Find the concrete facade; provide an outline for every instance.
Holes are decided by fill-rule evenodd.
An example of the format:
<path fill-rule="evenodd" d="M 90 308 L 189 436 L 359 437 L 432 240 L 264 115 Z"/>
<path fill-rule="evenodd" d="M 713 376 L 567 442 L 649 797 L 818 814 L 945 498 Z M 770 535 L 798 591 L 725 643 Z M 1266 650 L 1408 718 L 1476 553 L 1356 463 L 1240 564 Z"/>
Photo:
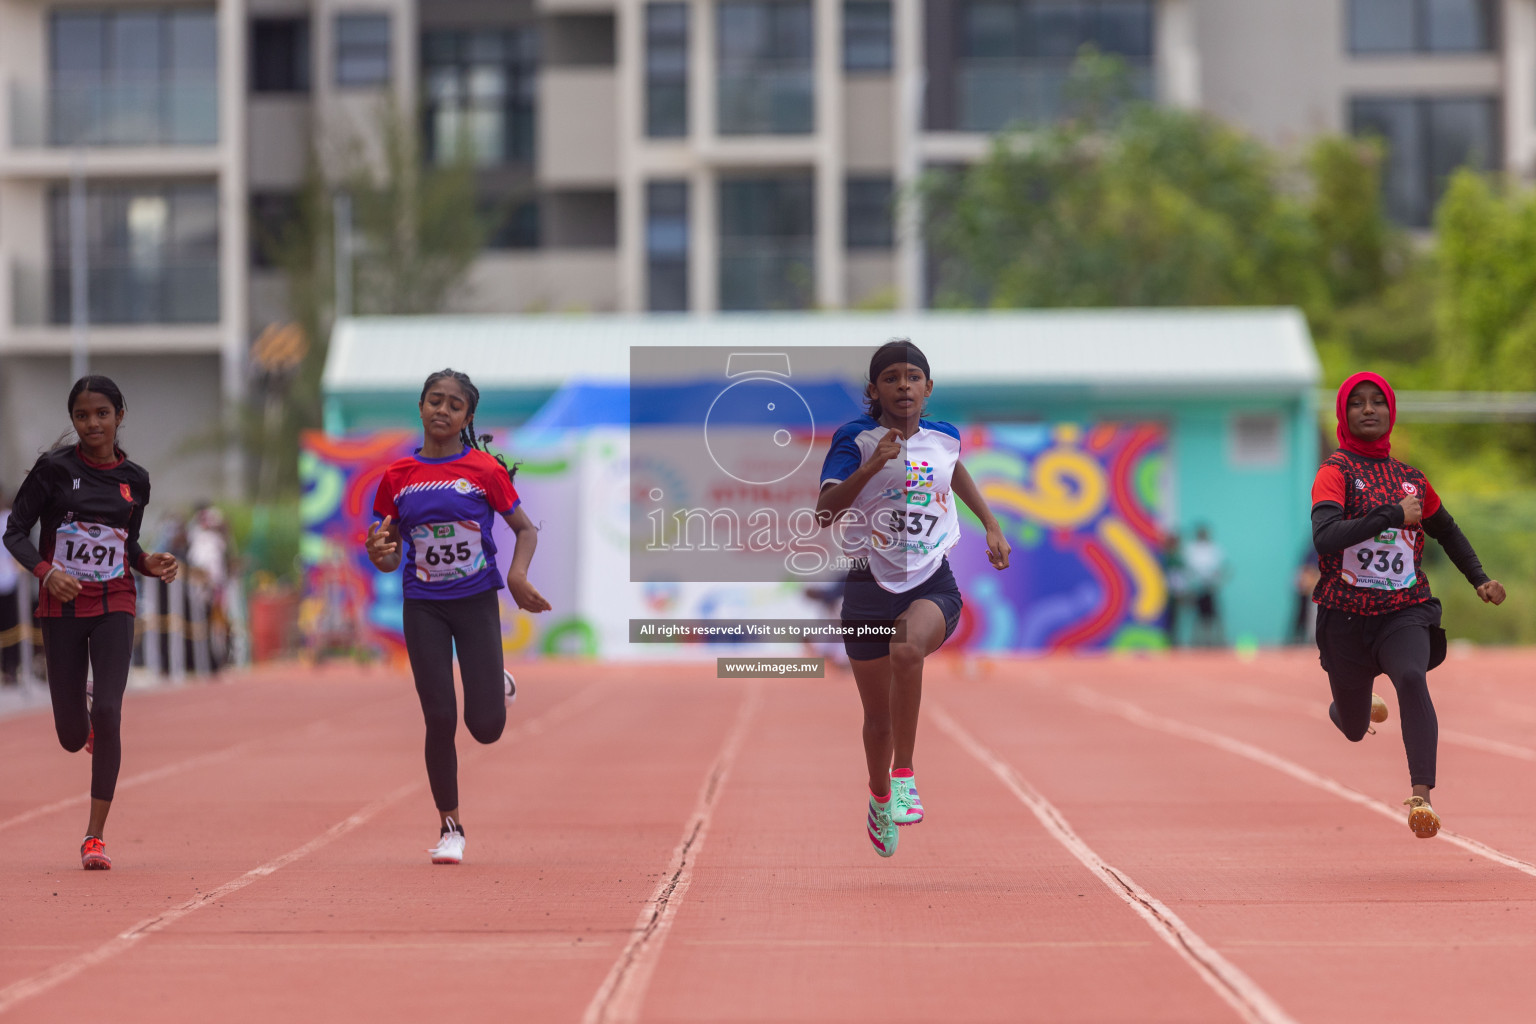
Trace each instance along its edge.
<path fill-rule="evenodd" d="M 142 0 L 0 0 L 0 261 L 0 485 L 18 478 L 35 449 L 63 429 L 35 419 L 33 396 L 56 390 L 75 338 L 59 304 L 58 195 L 78 171 L 90 187 L 167 188 L 187 183 L 212 188 L 217 196 L 217 312 L 203 319 L 93 323 L 87 337 L 93 356 L 184 359 L 202 394 L 207 366 L 215 366 L 213 424 L 230 425 L 247 388 L 248 345 L 267 325 L 287 319 L 281 275 L 252 259 L 251 211 L 297 193 L 313 156 L 333 169 L 342 151 L 378 144 L 379 112 L 390 101 L 427 116 L 437 88 L 429 80 L 427 40 L 435 32 L 535 40 L 529 145 L 479 161 L 480 189 L 490 203 L 519 207 L 527 228 L 508 232 L 477 261 L 450 307 L 457 312 L 639 312 L 662 308 L 706 314 L 743 301 L 729 293 L 743 266 L 782 276 L 795 287 L 763 300 L 824 309 L 922 306 L 926 282 L 916 206 L 899 202 L 893 211 L 850 203 L 850 180 L 884 182 L 901 197 L 929 167 L 974 161 L 986 153 L 988 132 L 957 127 L 976 119 L 963 105 L 988 95 L 978 84 L 1034 73 L 1021 65 L 988 80 L 965 31 L 970 0 L 890 0 L 888 59 L 848 64 L 844 18 L 871 13 L 838 0 L 800 0 L 797 10 L 800 50 L 769 53 L 743 78 L 730 79 L 735 41 L 721 25 L 745 6 L 732 0 L 678 0 L 687 31 L 674 56 L 683 122 L 671 135 L 648 130 L 658 43 L 647 22 L 664 5 L 645 0 L 213 0 L 191 7 Z M 1536 172 L 1536 0 L 1490 0 L 1487 41 L 1460 52 L 1357 53 L 1350 36 L 1351 0 L 1125 0 L 1093 6 L 1146 13 L 1148 37 L 1135 65 L 1156 101 L 1220 115 L 1275 145 L 1297 149 L 1316 134 L 1351 130 L 1351 104 L 1360 100 L 1479 101 L 1498 118 L 1488 160 L 1525 178 Z M 53 38 L 61 12 L 138 13 L 210 12 L 216 24 L 212 80 L 218 130 L 194 141 L 141 143 L 130 137 L 70 144 L 50 126 Z M 303 81 L 290 88 L 259 87 L 257 26 L 286 18 L 302 28 Z M 739 223 L 755 211 L 726 208 L 726 189 L 742 182 L 760 184 L 800 218 L 777 236 L 742 240 Z M 343 58 L 342 21 L 369 15 L 385 19 L 387 36 L 379 53 Z M 165 373 L 145 377 L 136 404 L 171 409 L 185 389 Z M 741 101 L 771 119 L 791 108 L 801 120 L 756 130 L 722 123 Z M 239 466 L 210 452 L 191 479 L 235 489 Z M 682 186 L 683 206 L 665 219 L 649 206 L 656 185 Z M 382 80 L 348 81 L 343 59 L 388 61 Z M 850 245 L 849 218 L 891 218 L 885 232 Z M 460 89 L 482 89 L 484 67 L 465 57 Z M 657 290 L 663 272 L 674 273 L 673 291 Z"/>

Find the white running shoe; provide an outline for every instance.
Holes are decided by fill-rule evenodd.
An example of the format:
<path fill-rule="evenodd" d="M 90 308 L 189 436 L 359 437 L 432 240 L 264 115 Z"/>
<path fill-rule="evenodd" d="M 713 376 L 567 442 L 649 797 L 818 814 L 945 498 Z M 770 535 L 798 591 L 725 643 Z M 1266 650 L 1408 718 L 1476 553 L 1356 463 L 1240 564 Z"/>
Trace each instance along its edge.
<path fill-rule="evenodd" d="M 446 829 L 441 835 L 438 845 L 429 851 L 433 864 L 458 864 L 462 862 L 466 841 L 460 826 L 450 816 L 446 823 Z"/>
<path fill-rule="evenodd" d="M 515 680 L 510 671 L 504 669 L 504 693 L 505 703 L 508 707 L 516 701 L 516 685 Z"/>

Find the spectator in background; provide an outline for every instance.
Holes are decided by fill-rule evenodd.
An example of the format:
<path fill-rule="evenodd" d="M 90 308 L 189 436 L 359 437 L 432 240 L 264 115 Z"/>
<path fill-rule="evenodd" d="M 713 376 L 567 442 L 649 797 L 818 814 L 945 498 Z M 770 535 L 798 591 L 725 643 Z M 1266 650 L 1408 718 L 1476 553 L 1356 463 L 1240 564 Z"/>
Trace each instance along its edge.
<path fill-rule="evenodd" d="M 226 604 L 229 567 L 227 530 L 224 518 L 218 509 L 206 502 L 197 507 L 186 526 L 187 563 L 189 567 L 189 586 L 197 588 L 207 615 L 211 667 L 215 670 L 228 662 L 230 642 L 230 619 Z"/>
<path fill-rule="evenodd" d="M 1296 600 L 1296 610 L 1291 632 L 1291 644 L 1306 645 L 1311 643 L 1315 632 L 1316 612 L 1317 606 L 1313 600 L 1313 592 L 1320 578 L 1319 556 L 1314 546 L 1309 542 L 1305 548 L 1295 576 Z"/>
<path fill-rule="evenodd" d="M 1193 645 L 1211 647 L 1223 645 L 1225 641 L 1218 601 L 1218 593 L 1226 574 L 1225 556 L 1221 547 L 1211 538 L 1209 528 L 1202 524 L 1196 528 L 1194 539 L 1185 547 L 1183 559 L 1196 610 L 1196 619 L 1191 638 Z"/>
<path fill-rule="evenodd" d="M 22 635 L 22 628 L 19 621 L 18 594 L 21 578 L 18 565 L 6 550 L 0 547 L 0 685 L 15 685 L 18 681 Z M 0 488 L 0 535 L 6 530 L 10 513 L 10 501 L 4 490 Z"/>
<path fill-rule="evenodd" d="M 1188 576 L 1185 568 L 1180 536 L 1177 531 L 1169 531 L 1164 537 L 1159 552 L 1159 560 L 1166 581 L 1167 595 L 1162 624 L 1168 649 L 1179 646 L 1178 629 L 1181 608 L 1188 600 Z"/>

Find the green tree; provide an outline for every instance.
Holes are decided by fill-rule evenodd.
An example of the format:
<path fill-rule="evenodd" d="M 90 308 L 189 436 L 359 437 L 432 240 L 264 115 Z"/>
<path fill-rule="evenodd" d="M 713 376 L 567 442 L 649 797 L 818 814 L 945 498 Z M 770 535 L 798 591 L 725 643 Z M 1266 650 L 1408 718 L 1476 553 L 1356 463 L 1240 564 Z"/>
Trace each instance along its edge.
<path fill-rule="evenodd" d="M 1010 307 L 1295 304 L 1319 315 L 1330 305 L 1329 287 L 1317 259 L 1318 239 L 1304 196 L 1284 187 L 1284 167 L 1264 145 L 1206 115 L 1144 104 L 1089 103 L 1088 113 L 1054 125 L 999 135 L 987 159 L 964 172 L 930 180 L 924 194 L 941 305 Z M 1104 57 L 1077 64 L 1073 80 L 1087 79 L 1093 93 L 1103 95 Z"/>
<path fill-rule="evenodd" d="M 277 232 L 260 232 L 258 240 L 283 275 L 289 314 L 309 340 L 306 358 L 294 373 L 263 378 L 247 422 L 257 498 L 264 501 L 297 493 L 299 433 L 322 425 L 321 379 L 329 335 L 336 316 L 334 197 L 342 191 L 352 200 L 353 315 L 418 314 L 442 311 L 506 210 L 487 212 L 479 206 L 470 146 L 457 147 L 463 158 L 446 164 L 424 162 L 417 120 L 392 107 L 382 107 L 375 127 L 377 144 L 372 151 L 362 138 L 347 141 L 328 176 L 317 153 L 312 155 L 293 218 Z"/>

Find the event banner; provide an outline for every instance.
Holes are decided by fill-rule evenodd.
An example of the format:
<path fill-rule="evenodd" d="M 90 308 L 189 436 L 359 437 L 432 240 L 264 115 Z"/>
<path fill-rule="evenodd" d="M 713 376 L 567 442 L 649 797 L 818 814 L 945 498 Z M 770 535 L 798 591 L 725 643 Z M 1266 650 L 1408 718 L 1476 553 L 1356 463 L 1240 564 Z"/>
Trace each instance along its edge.
<path fill-rule="evenodd" d="M 988 563 L 981 523 L 959 502 L 960 539 L 948 556 L 965 599 L 963 618 L 945 650 L 999 653 L 1159 647 L 1168 587 L 1157 556 L 1167 492 L 1167 429 L 1156 423 L 1051 424 L 960 426 L 961 460 L 982 491 L 1012 547 L 1012 566 L 1000 573 Z M 652 445 L 643 451 L 643 471 L 635 474 L 628 430 L 611 426 L 496 434 L 492 447 L 519 465 L 515 483 L 529 516 L 542 528 L 530 576 L 555 609 L 539 617 L 520 612 L 503 596 L 504 647 L 511 657 L 570 655 L 652 659 L 711 657 L 726 643 L 741 647 L 743 639 L 631 643 L 633 621 L 654 619 L 741 621 L 836 618 L 839 604 L 836 580 L 787 574 L 777 580 L 632 579 L 636 503 L 654 509 L 653 493 L 722 495 L 702 489 L 686 449 Z M 302 452 L 306 639 L 314 647 L 402 655 L 400 575 L 375 571 L 362 549 L 383 468 L 421 443 L 416 432 L 390 431 L 339 438 L 309 432 Z M 780 506 L 781 521 L 789 523 L 797 507 L 814 505 L 815 489 L 754 486 L 724 493 L 732 508 L 754 500 Z M 831 435 L 820 428 L 804 461 L 818 469 Z M 511 553 L 511 532 L 498 522 L 494 536 L 499 552 Z M 782 651 L 764 643 L 762 654 Z"/>

